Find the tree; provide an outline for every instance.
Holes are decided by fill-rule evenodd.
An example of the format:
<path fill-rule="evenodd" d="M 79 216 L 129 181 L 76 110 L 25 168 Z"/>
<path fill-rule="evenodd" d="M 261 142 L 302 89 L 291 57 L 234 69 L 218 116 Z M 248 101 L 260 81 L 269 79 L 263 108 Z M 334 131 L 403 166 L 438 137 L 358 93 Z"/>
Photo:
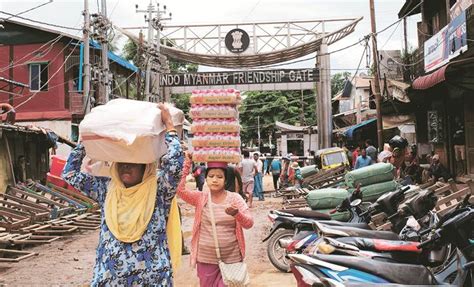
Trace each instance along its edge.
<path fill-rule="evenodd" d="M 346 71 L 347 72 L 338 73 L 334 74 L 331 79 L 331 96 L 333 96 L 335 95 L 344 88 L 345 81 L 351 76 L 351 73 Z"/>
<path fill-rule="evenodd" d="M 134 40 L 128 39 L 122 50 L 122 57 L 136 65 L 140 65 L 140 59 L 138 59 L 138 45 Z M 198 68 L 198 64 L 188 63 L 179 60 L 170 58 L 169 63 L 170 71 L 173 73 L 188 73 L 197 72 Z M 172 102 L 187 115 L 189 108 L 189 102 L 190 94 L 173 94 L 171 97 Z M 167 42 L 166 45 L 171 47 L 171 43 Z"/>
<path fill-rule="evenodd" d="M 130 61 L 135 65 L 139 64 L 138 63 L 137 55 L 138 53 L 138 45 L 136 42 L 129 39 L 128 39 L 124 46 L 122 50 L 122 57 L 128 61 Z"/>
<path fill-rule="evenodd" d="M 169 61 L 170 71 L 174 73 L 186 73 L 197 72 L 198 68 L 198 64 L 188 63 L 184 62 L 177 59 L 170 58 Z M 134 40 L 128 39 L 122 50 L 122 57 L 127 60 L 132 62 L 133 64 L 138 65 L 140 60 L 137 58 L 138 50 L 138 45 Z M 172 43 L 166 42 L 166 46 L 172 46 Z M 164 44 L 164 42 L 161 43 Z"/>
<path fill-rule="evenodd" d="M 271 133 L 273 139 L 275 139 L 275 130 L 276 132 L 275 122 L 278 121 L 294 125 L 301 121 L 301 115 L 303 115 L 306 125 L 316 125 L 315 114 L 315 99 L 313 91 L 309 90 L 305 90 L 302 98 L 301 91 L 273 91 L 249 92 L 244 94 L 244 98 L 240 110 L 240 122 L 242 126 L 241 137 L 243 143 L 255 142 L 258 137 L 258 119 L 260 122 L 260 131 L 261 139 L 266 141 Z M 301 110 L 302 99 L 303 98 L 304 111 Z"/>

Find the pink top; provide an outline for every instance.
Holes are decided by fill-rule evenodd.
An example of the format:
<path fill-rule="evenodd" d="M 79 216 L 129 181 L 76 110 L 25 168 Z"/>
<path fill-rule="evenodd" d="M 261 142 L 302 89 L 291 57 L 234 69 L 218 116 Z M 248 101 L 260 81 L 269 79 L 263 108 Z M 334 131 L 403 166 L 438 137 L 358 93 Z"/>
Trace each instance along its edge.
<path fill-rule="evenodd" d="M 234 217 L 225 213 L 225 209 L 230 203 L 230 192 L 228 192 L 224 202 L 218 204 L 213 202 L 213 209 L 216 227 L 216 230 L 221 259 L 224 263 L 234 263 L 243 261 L 236 235 L 236 221 Z M 209 204 L 208 204 L 203 208 L 197 256 L 197 262 L 212 264 L 218 264 L 218 261 L 215 246 L 210 215 Z"/>
<path fill-rule="evenodd" d="M 195 190 L 186 189 L 186 178 L 190 171 L 192 163 L 189 159 L 186 159 L 184 165 L 181 179 L 177 189 L 177 195 L 186 202 L 196 207 L 195 213 L 195 217 L 192 234 L 191 247 L 191 263 L 194 267 L 197 261 L 198 244 L 199 242 L 203 214 L 203 210 L 208 200 L 208 193 Z M 227 197 L 228 201 L 231 205 L 239 210 L 239 211 L 235 217 L 236 222 L 235 233 L 242 258 L 245 258 L 245 241 L 243 232 L 243 228 L 248 229 L 253 226 L 253 219 L 243 198 L 237 193 L 233 193 L 229 192 Z"/>

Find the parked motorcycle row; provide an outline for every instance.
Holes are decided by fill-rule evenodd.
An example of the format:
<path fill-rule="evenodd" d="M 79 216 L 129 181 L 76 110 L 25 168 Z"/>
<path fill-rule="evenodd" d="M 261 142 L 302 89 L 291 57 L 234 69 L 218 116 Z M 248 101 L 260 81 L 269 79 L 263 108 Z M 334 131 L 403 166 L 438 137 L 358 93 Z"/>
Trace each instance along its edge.
<path fill-rule="evenodd" d="M 363 203 L 363 195 L 359 188 L 347 197 L 333 212 L 350 212 L 350 220 L 346 222 L 332 221 L 329 215 L 312 210 L 295 210 L 273 211 L 268 215 L 273 224 L 270 234 L 263 240 L 268 242 L 267 254 L 271 262 L 280 271 L 293 273 L 299 287 L 314 286 L 370 286 L 370 284 L 431 285 L 474 286 L 473 276 L 474 266 L 474 206 L 469 203 L 470 193 L 456 207 L 440 218 L 433 210 L 438 200 L 432 190 L 413 190 L 409 187 L 402 187 L 397 190 L 384 194 L 373 203 Z M 370 224 L 373 214 L 384 213 L 391 224 L 391 231 L 383 231 L 373 230 Z"/>

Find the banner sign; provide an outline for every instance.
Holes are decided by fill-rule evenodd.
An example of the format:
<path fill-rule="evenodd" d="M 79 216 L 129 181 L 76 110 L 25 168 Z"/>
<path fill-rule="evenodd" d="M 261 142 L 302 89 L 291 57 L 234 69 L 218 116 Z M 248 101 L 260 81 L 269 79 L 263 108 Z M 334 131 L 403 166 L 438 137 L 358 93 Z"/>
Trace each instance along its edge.
<path fill-rule="evenodd" d="M 433 110 L 434 111 L 429 111 L 427 112 L 428 134 L 428 141 L 432 143 L 442 143 L 444 138 L 443 131 L 443 123 L 442 119 L 438 113 L 437 111 Z"/>
<path fill-rule="evenodd" d="M 280 70 L 258 70 L 240 71 L 218 72 L 207 72 L 179 74 L 162 74 L 160 77 L 160 86 L 164 87 L 185 86 L 215 86 L 230 85 L 253 84 L 267 84 L 288 83 L 319 82 L 319 69 L 282 69 Z"/>
<path fill-rule="evenodd" d="M 455 18 L 446 26 L 424 43 L 424 62 L 425 72 L 431 71 L 444 65 L 467 50 L 466 14 L 464 10 L 460 15 Z"/>

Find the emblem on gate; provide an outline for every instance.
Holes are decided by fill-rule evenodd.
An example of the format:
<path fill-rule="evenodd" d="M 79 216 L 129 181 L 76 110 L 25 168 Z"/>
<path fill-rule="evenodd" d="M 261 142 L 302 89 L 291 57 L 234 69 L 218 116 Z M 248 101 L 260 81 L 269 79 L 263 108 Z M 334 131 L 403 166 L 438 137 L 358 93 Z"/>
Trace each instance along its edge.
<path fill-rule="evenodd" d="M 230 31 L 226 34 L 225 41 L 226 48 L 231 52 L 234 53 L 241 53 L 245 51 L 249 46 L 250 39 L 248 34 L 244 30 L 237 28 Z"/>

